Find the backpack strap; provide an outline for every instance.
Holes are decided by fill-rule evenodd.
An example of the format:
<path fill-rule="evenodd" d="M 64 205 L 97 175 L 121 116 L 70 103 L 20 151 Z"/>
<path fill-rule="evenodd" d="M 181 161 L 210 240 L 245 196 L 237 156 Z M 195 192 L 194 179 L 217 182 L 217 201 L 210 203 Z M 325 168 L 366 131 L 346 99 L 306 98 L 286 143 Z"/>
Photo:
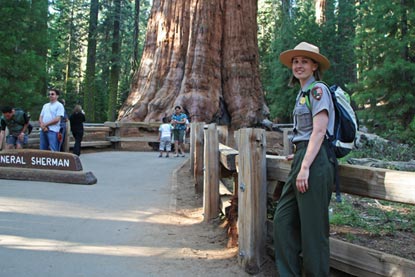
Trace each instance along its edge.
<path fill-rule="evenodd" d="M 329 91 L 330 91 L 330 89 L 329 87 L 325 82 L 321 81 L 315 81 L 313 82 L 308 86 L 306 92 L 305 90 L 304 94 L 306 97 L 306 104 L 307 106 L 310 110 L 311 111 L 310 95 L 311 90 L 316 84 L 320 83 L 326 86 Z"/>
<path fill-rule="evenodd" d="M 305 97 L 306 101 L 306 105 L 309 109 L 311 112 L 311 105 L 309 96 L 312 88 L 316 83 L 316 82 L 317 81 L 313 82 L 308 86 L 306 91 L 302 93 Z"/>
<path fill-rule="evenodd" d="M 15 114 L 17 119 L 18 119 L 18 123 L 21 125 L 25 125 L 26 124 L 25 119 L 25 112 L 23 110 L 17 109 L 19 110 L 15 110 Z"/>

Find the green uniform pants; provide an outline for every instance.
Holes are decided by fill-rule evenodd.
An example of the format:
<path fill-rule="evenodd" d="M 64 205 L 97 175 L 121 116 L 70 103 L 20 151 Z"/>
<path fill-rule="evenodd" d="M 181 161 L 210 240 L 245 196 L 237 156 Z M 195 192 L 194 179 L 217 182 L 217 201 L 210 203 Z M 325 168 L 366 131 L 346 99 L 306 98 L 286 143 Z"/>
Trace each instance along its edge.
<path fill-rule="evenodd" d="M 330 150 L 324 143 L 310 168 L 310 173 L 308 182 L 309 186 L 307 192 L 301 194 L 296 187 L 296 179 L 300 169 L 307 147 L 298 150 L 295 154 L 290 173 L 286 182 L 274 216 L 274 236 L 276 265 L 281 277 L 290 276 L 301 276 L 303 269 L 306 276 L 316 276 L 321 277 L 329 275 L 329 259 L 330 255 L 329 246 L 329 232 L 328 207 L 331 197 L 335 171 L 334 160 L 336 158 L 329 155 Z M 302 254 L 302 264 L 300 254 Z"/>

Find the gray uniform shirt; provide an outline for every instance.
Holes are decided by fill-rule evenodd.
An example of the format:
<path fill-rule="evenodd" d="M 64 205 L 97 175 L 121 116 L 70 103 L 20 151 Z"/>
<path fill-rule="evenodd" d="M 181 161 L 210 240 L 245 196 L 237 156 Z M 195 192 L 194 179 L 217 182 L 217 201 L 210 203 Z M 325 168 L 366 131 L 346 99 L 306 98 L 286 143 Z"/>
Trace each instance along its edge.
<path fill-rule="evenodd" d="M 296 103 L 293 113 L 294 122 L 294 126 L 295 130 L 292 141 L 294 142 L 303 141 L 308 141 L 310 137 L 313 130 L 313 117 L 320 112 L 324 110 L 328 110 L 329 119 L 327 128 L 330 134 L 333 134 L 335 113 L 330 93 L 328 89 L 325 85 L 317 82 L 314 86 L 310 86 L 315 80 L 313 76 L 300 91 L 297 96 Z M 318 87 L 322 89 L 323 94 L 317 97 L 312 97 L 312 92 L 315 87 Z M 310 89 L 309 99 L 310 107 L 307 106 L 307 102 L 303 95 L 302 91 L 306 91 Z"/>

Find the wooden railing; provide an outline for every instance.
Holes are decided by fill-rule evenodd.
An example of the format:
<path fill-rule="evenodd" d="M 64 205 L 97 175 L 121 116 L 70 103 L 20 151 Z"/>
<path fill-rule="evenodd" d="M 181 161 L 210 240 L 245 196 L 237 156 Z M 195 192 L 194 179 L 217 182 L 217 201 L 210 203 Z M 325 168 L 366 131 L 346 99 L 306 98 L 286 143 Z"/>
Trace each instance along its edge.
<path fill-rule="evenodd" d="M 105 147 L 109 147 L 113 144 L 107 139 L 112 129 L 108 127 L 103 124 L 89 123 L 84 123 L 84 137 L 82 143 L 82 148 L 91 147 L 96 147 L 100 148 Z M 38 122 L 30 122 L 33 126 L 33 131 L 29 136 L 27 148 L 38 148 L 40 143 L 39 130 L 39 126 Z M 68 123 L 66 132 L 67 136 L 64 145 L 65 152 L 69 152 L 69 148 L 73 148 L 74 142 L 73 136 L 70 131 L 70 127 Z"/>
<path fill-rule="evenodd" d="M 290 131 L 285 128 L 282 133 L 274 132 L 266 132 L 262 129 L 241 129 L 234 133 L 230 131 L 226 127 L 213 124 L 192 123 L 190 141 L 190 163 L 193 174 L 196 191 L 203 194 L 204 220 L 209 221 L 217 217 L 220 211 L 228 217 L 232 244 L 239 244 L 239 262 L 246 271 L 251 273 L 260 272 L 266 253 L 272 253 L 272 224 L 267 219 L 267 200 L 274 198 L 275 188 L 286 180 L 291 164 L 281 155 L 266 155 L 271 152 L 287 154 L 290 148 L 284 135 Z M 341 165 L 339 169 L 342 192 L 378 199 L 415 205 L 415 173 L 348 165 Z M 389 254 L 330 238 L 331 258 L 331 266 L 347 273 L 359 276 L 411 276 L 415 270 L 415 262 Z M 103 124 L 85 124 L 85 133 L 82 147 L 111 147 L 122 150 L 122 142 L 156 142 L 159 123 L 135 123 L 107 122 Z M 34 148 L 39 142 L 39 134 L 36 125 L 29 139 L 29 148 Z M 68 148 L 74 146 L 70 134 L 67 141 Z"/>
<path fill-rule="evenodd" d="M 157 122 L 143 123 L 145 122 L 107 122 L 103 123 L 84 123 L 84 137 L 81 145 L 83 148 L 90 147 L 102 148 L 109 147 L 119 150 L 123 148 L 121 143 L 138 142 L 143 142 L 145 143 L 158 141 L 158 128 L 161 123 Z M 31 122 L 34 127 L 32 133 L 29 135 L 28 148 L 39 148 L 39 126 L 37 122 Z M 74 140 L 70 131 L 70 127 L 68 123 L 67 128 L 67 134 L 66 141 L 64 144 L 65 151 L 68 152 L 70 148 L 72 148 L 74 144 Z"/>
<path fill-rule="evenodd" d="M 235 149 L 215 142 L 219 139 L 229 141 L 230 137 L 223 139 L 224 134 L 232 134 L 228 131 L 218 130 L 214 124 L 192 123 L 191 128 L 191 163 L 195 185 L 203 190 L 204 208 L 204 219 L 208 221 L 218 216 L 220 210 L 229 217 L 231 228 L 236 222 L 236 209 L 238 218 L 237 226 L 239 254 L 238 260 L 242 267 L 249 273 L 256 273 L 260 271 L 265 258 L 266 253 L 273 253 L 272 246 L 272 233 L 273 223 L 267 220 L 267 201 L 275 197 L 274 193 L 276 187 L 286 180 L 291 164 L 282 156 L 266 155 L 268 133 L 261 129 L 241 129 L 234 133 L 235 143 Z M 370 198 L 386 200 L 415 205 L 415 173 L 390 170 L 360 166 L 340 165 L 339 170 L 341 186 L 341 191 Z M 410 260 L 352 244 L 332 238 L 330 238 L 330 260 L 331 267 L 356 276 L 411 276 L 415 271 L 415 262 Z M 205 126 L 203 139 L 201 130 Z M 202 179 L 199 174 L 204 174 Z"/>

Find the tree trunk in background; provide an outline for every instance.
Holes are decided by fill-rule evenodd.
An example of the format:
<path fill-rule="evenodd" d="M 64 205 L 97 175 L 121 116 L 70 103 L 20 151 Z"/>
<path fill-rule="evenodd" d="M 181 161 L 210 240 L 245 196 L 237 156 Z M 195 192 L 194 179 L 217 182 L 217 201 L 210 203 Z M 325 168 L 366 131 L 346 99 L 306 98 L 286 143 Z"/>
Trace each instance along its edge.
<path fill-rule="evenodd" d="M 120 63 L 120 48 L 121 44 L 120 31 L 121 5 L 121 0 L 114 0 L 114 6 L 113 35 L 112 48 L 111 67 L 110 76 L 108 110 L 108 115 L 107 119 L 110 121 L 114 121 L 116 117 L 116 111 L 118 91 L 118 85 L 121 66 Z"/>
<path fill-rule="evenodd" d="M 130 94 L 120 111 L 119 120 L 150 121 L 160 121 L 163 116 L 170 115 L 175 105 L 181 105 L 188 114 L 193 122 L 201 121 L 231 124 L 235 128 L 254 125 L 263 119 L 268 112 L 259 80 L 256 15 L 257 11 L 257 0 L 251 0 L 211 0 L 207 1 L 189 0 L 154 0 L 150 18 L 148 24 L 146 42 L 140 66 L 133 79 Z"/>
<path fill-rule="evenodd" d="M 326 0 L 315 0 L 315 7 L 316 13 L 315 11 L 316 21 L 319 25 L 320 24 L 324 23 L 326 20 L 326 12 L 325 14 L 326 8 Z"/>
<path fill-rule="evenodd" d="M 139 61 L 139 56 L 138 58 L 139 52 L 139 43 L 138 45 L 139 37 L 139 30 L 140 10 L 140 0 L 135 0 L 134 19 L 134 24 L 133 45 L 133 54 L 131 60 L 131 69 L 133 73 L 138 69 Z"/>
<path fill-rule="evenodd" d="M 39 76 L 40 77 L 36 84 L 36 91 L 43 96 L 47 91 L 47 68 L 47 62 L 48 40 L 47 35 L 48 27 L 47 23 L 48 19 L 48 0 L 32 0 L 31 14 L 32 20 L 33 28 L 32 32 L 28 34 L 31 47 L 40 58 L 41 56 L 41 61 L 43 69 Z"/>
<path fill-rule="evenodd" d="M 355 50 L 355 40 L 356 34 L 355 30 L 356 26 L 356 11 L 355 7 L 356 3 L 355 0 L 344 0 L 338 2 L 338 13 L 336 25 L 337 25 L 337 36 L 339 39 L 336 44 L 336 48 L 337 52 L 332 52 L 337 54 L 332 56 L 333 70 L 337 80 L 337 84 L 346 89 L 346 84 L 357 83 L 357 76 L 356 63 L 347 61 L 356 61 Z"/>
<path fill-rule="evenodd" d="M 75 16 L 75 2 L 72 2 L 70 9 L 70 15 L 68 24 L 69 26 L 68 31 L 66 55 L 65 70 L 65 74 L 63 92 L 65 95 L 68 90 L 68 86 L 69 80 L 72 75 L 72 62 L 74 54 L 74 45 L 73 40 L 74 42 L 75 22 L 74 24 Z M 63 96 L 61 93 L 60 97 L 63 98 Z"/>
<path fill-rule="evenodd" d="M 95 108 L 96 86 L 95 74 L 96 66 L 96 60 L 97 38 L 96 40 L 97 32 L 98 13 L 99 7 L 98 0 L 91 0 L 90 9 L 88 36 L 87 60 L 86 67 L 86 71 L 84 91 L 84 109 L 89 122 L 95 122 L 95 114 L 94 112 Z"/>

